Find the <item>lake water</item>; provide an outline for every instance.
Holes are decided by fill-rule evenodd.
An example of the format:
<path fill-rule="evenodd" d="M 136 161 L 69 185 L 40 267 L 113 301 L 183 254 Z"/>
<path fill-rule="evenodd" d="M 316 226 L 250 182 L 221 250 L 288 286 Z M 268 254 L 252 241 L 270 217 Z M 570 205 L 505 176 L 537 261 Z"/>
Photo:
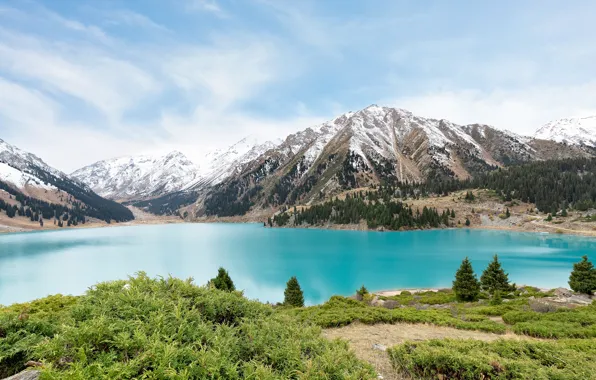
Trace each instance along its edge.
<path fill-rule="evenodd" d="M 196 284 L 204 284 L 215 275 L 219 266 L 227 268 L 238 289 L 244 289 L 247 297 L 267 301 L 281 301 L 287 279 L 294 275 L 298 277 L 308 304 L 324 302 L 333 294 L 350 295 L 364 283 L 371 290 L 424 287 L 449 287 L 462 258 L 469 256 L 477 273 L 481 272 L 496 252 L 499 256 L 512 281 L 544 287 L 566 286 L 573 263 L 586 253 L 596 260 L 596 239 L 570 236 L 475 230 L 448 230 L 397 232 L 375 232 L 264 228 L 259 224 L 174 224 L 70 230 L 0 235 L 0 305 L 22 302 L 52 294 L 82 294 L 90 286 L 100 281 L 122 279 L 142 270 L 153 276 L 194 277 Z"/>

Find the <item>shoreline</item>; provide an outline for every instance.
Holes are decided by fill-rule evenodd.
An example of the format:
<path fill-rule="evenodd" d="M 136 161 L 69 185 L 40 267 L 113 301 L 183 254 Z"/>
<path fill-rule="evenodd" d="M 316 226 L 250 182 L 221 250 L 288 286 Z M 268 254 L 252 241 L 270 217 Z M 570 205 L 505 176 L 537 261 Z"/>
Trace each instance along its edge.
<path fill-rule="evenodd" d="M 556 230 L 554 231 L 540 230 L 506 226 L 482 226 L 460 227 L 433 228 L 423 229 L 393 230 L 370 229 L 362 225 L 349 224 L 345 225 L 305 226 L 263 227 L 274 229 L 302 229 L 325 230 L 350 231 L 373 232 L 391 233 L 406 232 L 446 230 L 471 230 L 504 231 L 549 235 L 559 235 L 576 236 L 596 238 L 596 231 L 562 229 L 555 227 L 547 227 Z M 139 220 L 117 223 L 100 223 L 94 222 L 81 225 L 60 228 L 52 226 L 47 228 L 29 228 L 0 225 L 0 235 L 21 233 L 59 231 L 66 231 L 74 229 L 89 229 L 100 228 L 123 227 L 147 225 L 186 224 L 205 224 L 214 223 L 233 224 L 261 224 L 264 222 L 257 220 L 228 220 L 216 218 L 205 220 L 195 220 L 189 221 L 176 218 L 170 219 Z"/>

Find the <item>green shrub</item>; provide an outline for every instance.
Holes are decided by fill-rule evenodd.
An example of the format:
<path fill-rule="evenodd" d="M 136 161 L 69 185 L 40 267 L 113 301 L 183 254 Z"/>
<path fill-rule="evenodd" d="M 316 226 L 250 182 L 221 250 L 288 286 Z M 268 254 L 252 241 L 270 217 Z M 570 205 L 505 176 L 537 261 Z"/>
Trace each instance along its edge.
<path fill-rule="evenodd" d="M 366 324 L 389 323 L 411 323 L 415 324 L 422 323 L 451 327 L 466 330 L 477 330 L 501 334 L 506 332 L 506 327 L 501 324 L 491 321 L 487 317 L 472 313 L 463 313 L 454 315 L 450 310 L 443 309 L 439 310 L 434 309 L 418 310 L 412 307 L 398 308 L 392 310 L 380 307 L 372 307 L 358 301 L 334 295 L 326 304 L 299 309 L 288 309 L 280 311 L 294 315 L 303 321 L 313 323 L 324 328 L 345 326 L 357 321 Z"/>
<path fill-rule="evenodd" d="M 99 284 L 65 309 L 55 321 L 51 319 L 57 313 L 50 313 L 42 319 L 41 328 L 52 327 L 41 339 L 34 324 L 29 329 L 16 326 L 16 333 L 22 338 L 19 344 L 25 347 L 20 358 L 22 364 L 29 359 L 43 362 L 42 378 L 63 379 L 123 379 L 142 378 L 163 379 L 167 378 L 184 379 L 287 379 L 291 378 L 318 379 L 353 379 L 374 378 L 374 372 L 370 366 L 357 360 L 343 341 L 329 342 L 321 336 L 319 327 L 302 323 L 287 313 L 276 312 L 269 306 L 248 300 L 237 293 L 195 286 L 191 282 L 171 278 L 154 280 L 141 273 L 127 282 L 119 281 Z M 3 327 L 6 323 L 19 324 L 18 319 L 10 309 L 1 313 Z M 16 371 L 3 366 L 6 371 Z M 6 342 L 2 339 L 3 349 Z"/>
<path fill-rule="evenodd" d="M 542 342 L 506 340 L 498 340 L 490 343 L 476 340 L 454 340 L 446 339 L 421 342 L 408 342 L 389 349 L 388 353 L 393 366 L 413 378 L 433 379 L 437 378 L 460 379 L 592 379 L 596 370 L 596 340 L 550 342 Z"/>

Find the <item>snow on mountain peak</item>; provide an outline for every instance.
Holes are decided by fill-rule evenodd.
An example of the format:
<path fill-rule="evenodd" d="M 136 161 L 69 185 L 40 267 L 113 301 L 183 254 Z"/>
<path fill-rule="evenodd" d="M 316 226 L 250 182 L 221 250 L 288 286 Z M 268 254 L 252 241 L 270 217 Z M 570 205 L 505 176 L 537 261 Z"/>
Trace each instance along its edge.
<path fill-rule="evenodd" d="M 596 147 L 596 116 L 587 116 L 589 117 L 565 118 L 554 120 L 549 122 L 537 130 L 533 137 L 537 139 L 550 140 L 573 145 L 583 145 Z"/>

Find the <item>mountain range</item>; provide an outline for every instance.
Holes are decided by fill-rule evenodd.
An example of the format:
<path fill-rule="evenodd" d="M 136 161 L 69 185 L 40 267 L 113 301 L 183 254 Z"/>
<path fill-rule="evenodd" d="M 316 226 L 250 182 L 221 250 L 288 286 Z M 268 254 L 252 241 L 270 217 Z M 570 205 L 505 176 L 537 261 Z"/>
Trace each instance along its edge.
<path fill-rule="evenodd" d="M 596 155 L 596 117 L 563 119 L 547 123 L 530 138 L 482 124 L 459 125 L 449 121 L 421 117 L 402 109 L 372 105 L 362 110 L 346 113 L 325 123 L 294 133 L 279 141 L 261 142 L 253 137 L 244 138 L 228 148 L 207 152 L 199 163 L 192 163 L 182 152 L 174 151 L 164 155 L 149 155 L 122 157 L 100 161 L 77 170 L 69 175 L 52 168 L 35 155 L 20 150 L 0 140 L 0 180 L 21 192 L 37 196 L 49 202 L 58 201 L 60 191 L 74 199 L 85 193 L 135 205 L 155 213 L 177 213 L 184 210 L 190 216 L 216 215 L 225 216 L 244 214 L 250 210 L 312 202 L 348 189 L 395 182 L 422 182 L 430 178 L 469 178 L 480 172 L 506 165 L 531 161 L 578 157 L 592 157 Z"/>

